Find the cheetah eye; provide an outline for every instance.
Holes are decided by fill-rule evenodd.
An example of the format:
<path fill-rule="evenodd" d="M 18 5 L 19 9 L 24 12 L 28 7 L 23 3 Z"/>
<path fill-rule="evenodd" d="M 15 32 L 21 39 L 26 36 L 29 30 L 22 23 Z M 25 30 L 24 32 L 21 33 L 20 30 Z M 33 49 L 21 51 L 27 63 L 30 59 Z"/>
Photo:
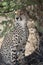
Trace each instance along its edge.
<path fill-rule="evenodd" d="M 20 17 L 21 22 L 22 20 L 22 18 Z"/>
<path fill-rule="evenodd" d="M 17 21 L 19 18 L 20 17 L 16 17 Z"/>

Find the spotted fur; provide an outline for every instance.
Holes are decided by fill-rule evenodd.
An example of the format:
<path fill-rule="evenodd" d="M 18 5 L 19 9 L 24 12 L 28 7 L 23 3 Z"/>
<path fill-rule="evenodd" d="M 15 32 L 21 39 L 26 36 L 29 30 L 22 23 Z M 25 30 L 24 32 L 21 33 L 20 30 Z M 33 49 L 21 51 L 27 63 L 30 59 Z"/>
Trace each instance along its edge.
<path fill-rule="evenodd" d="M 27 26 L 26 22 L 27 23 L 26 19 L 24 15 L 19 15 L 21 16 L 16 16 L 15 19 L 15 25 L 14 29 L 10 32 L 7 33 L 3 41 L 1 48 L 1 53 L 3 57 L 4 62 L 7 64 L 13 65 L 18 64 L 18 62 L 22 64 L 21 61 L 24 57 L 25 55 L 25 47 L 28 35 L 27 37 L 27 29 L 26 24 Z"/>

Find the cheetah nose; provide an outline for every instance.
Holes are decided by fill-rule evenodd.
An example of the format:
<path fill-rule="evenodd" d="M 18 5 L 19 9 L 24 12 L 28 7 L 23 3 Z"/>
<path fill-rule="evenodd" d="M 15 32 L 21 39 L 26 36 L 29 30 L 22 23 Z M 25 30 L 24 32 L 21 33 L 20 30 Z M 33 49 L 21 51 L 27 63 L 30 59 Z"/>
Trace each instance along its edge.
<path fill-rule="evenodd" d="M 19 18 L 20 17 L 16 17 L 17 21 Z"/>

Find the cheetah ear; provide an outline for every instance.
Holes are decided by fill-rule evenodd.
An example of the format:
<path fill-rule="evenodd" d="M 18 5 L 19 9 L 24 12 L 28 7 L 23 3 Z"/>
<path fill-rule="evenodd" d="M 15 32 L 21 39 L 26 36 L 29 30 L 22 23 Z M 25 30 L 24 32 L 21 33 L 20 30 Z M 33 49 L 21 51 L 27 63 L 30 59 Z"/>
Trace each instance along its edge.
<path fill-rule="evenodd" d="M 15 14 L 20 15 L 21 15 L 25 13 L 21 10 L 17 10 L 16 12 L 15 10 Z"/>
<path fill-rule="evenodd" d="M 20 10 L 18 10 L 16 11 L 15 12 L 16 15 L 20 15 Z"/>

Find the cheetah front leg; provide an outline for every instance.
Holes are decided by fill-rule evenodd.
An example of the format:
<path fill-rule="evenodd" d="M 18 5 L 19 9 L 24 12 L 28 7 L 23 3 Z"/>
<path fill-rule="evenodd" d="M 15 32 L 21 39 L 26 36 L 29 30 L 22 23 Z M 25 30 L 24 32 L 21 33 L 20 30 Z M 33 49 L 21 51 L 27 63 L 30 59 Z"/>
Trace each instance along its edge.
<path fill-rule="evenodd" d="M 16 46 L 11 46 L 11 61 L 13 65 L 18 65 L 17 56 L 17 51 Z"/>

